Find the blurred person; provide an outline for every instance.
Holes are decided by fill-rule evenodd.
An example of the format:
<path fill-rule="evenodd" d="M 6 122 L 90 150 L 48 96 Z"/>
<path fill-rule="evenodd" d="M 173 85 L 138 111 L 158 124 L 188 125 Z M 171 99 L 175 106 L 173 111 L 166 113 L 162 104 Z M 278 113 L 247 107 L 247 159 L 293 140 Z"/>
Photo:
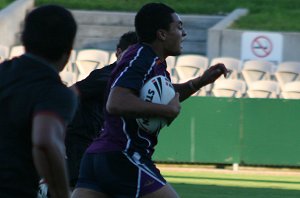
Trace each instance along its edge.
<path fill-rule="evenodd" d="M 70 196 L 66 166 L 64 140 L 66 126 L 74 115 L 77 104 L 76 95 L 63 84 L 58 74 L 65 66 L 70 55 L 77 29 L 76 23 L 71 13 L 63 7 L 54 5 L 46 5 L 35 8 L 26 17 L 21 39 L 25 49 L 25 54 L 3 62 L 0 66 L 0 183 L 0 198 L 36 198 L 37 194 L 39 181 L 41 177 L 47 181 L 52 197 L 59 198 L 66 198 Z"/>
<path fill-rule="evenodd" d="M 98 136 L 103 125 L 103 108 L 105 107 L 104 100 L 104 95 L 108 80 L 112 71 L 116 67 L 116 62 L 111 64 L 100 69 L 97 69 L 91 72 L 89 76 L 83 80 L 76 83 L 70 87 L 79 95 L 79 105 L 74 118 L 67 129 L 65 143 L 66 145 L 67 161 L 71 187 L 75 187 L 79 173 L 80 162 L 83 154 L 94 138 Z M 130 31 L 121 36 L 116 47 L 116 54 L 117 60 L 121 58 L 121 54 L 130 46 L 137 43 L 137 36 L 135 32 Z"/>
<path fill-rule="evenodd" d="M 108 87 L 104 129 L 99 138 L 95 139 L 86 151 L 81 162 L 80 173 L 76 187 L 72 194 L 72 198 L 88 197 L 91 198 L 131 198 L 135 197 L 150 198 L 156 198 L 160 197 L 169 198 L 178 198 L 179 196 L 173 188 L 168 184 L 154 164 L 152 157 L 159 133 L 148 133 L 138 126 L 135 118 L 146 117 L 159 117 L 167 120 L 169 125 L 179 114 L 181 108 L 180 103 L 196 92 L 202 87 L 213 82 L 222 75 L 226 76 L 227 70 L 223 64 L 216 64 L 205 71 L 203 75 L 181 84 L 174 84 L 176 95 L 167 105 L 157 104 L 146 102 L 139 98 L 139 92 L 145 82 L 155 76 L 160 75 L 167 76 L 170 80 L 170 75 L 166 69 L 167 67 L 165 59 L 169 56 L 176 56 L 182 54 L 182 43 L 183 39 L 186 35 L 182 22 L 179 16 L 173 9 L 166 5 L 161 3 L 150 3 L 143 6 L 138 12 L 135 18 L 135 29 L 139 39 L 139 43 L 133 46 L 124 53 L 113 72 L 109 82 Z"/>

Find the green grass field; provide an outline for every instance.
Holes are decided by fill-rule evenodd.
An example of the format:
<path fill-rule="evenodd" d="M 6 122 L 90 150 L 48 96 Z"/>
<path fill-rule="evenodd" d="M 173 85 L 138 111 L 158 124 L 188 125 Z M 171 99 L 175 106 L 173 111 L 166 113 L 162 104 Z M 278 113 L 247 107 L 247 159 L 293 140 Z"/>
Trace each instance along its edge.
<path fill-rule="evenodd" d="M 234 24 L 233 24 L 232 28 L 241 29 L 263 30 L 280 31 L 300 31 L 300 24 L 298 21 L 300 14 L 300 0 L 224 0 L 161 0 L 159 1 L 170 5 L 178 12 L 182 14 L 197 14 L 220 15 L 225 15 L 237 8 L 247 8 L 249 12 L 248 16 L 243 17 Z M 38 5 L 53 3 L 61 5 L 71 9 L 103 10 L 122 11 L 128 11 L 135 12 L 144 4 L 148 2 L 154 2 L 151 0 L 108 0 L 110 1 L 102 0 L 84 0 L 86 1 L 78 0 L 35 0 L 35 4 Z M 12 0 L 0 0 L 0 9 L 12 2 Z"/>
<path fill-rule="evenodd" d="M 171 183 L 182 198 L 300 198 L 300 173 L 294 174 L 287 172 L 282 172 L 278 171 L 273 173 L 266 174 L 264 170 L 258 171 L 241 171 L 219 170 L 214 169 L 210 170 L 191 170 L 187 169 L 179 170 L 168 170 L 168 168 L 162 168 L 161 171 L 169 183 Z"/>
<path fill-rule="evenodd" d="M 185 14 L 197 14 L 220 15 L 228 14 L 237 8 L 247 8 L 249 12 L 248 16 L 243 17 L 234 24 L 233 23 L 233 28 L 240 29 L 266 30 L 281 31 L 300 31 L 300 24 L 298 21 L 300 14 L 300 0 L 161 0 L 156 2 L 163 2 L 173 7 L 178 13 Z M 144 4 L 148 2 L 154 2 L 156 1 L 150 0 L 108 0 L 110 1 L 100 0 L 96 1 L 92 0 L 36 0 L 37 5 L 48 3 L 57 3 L 73 9 L 109 10 L 124 11 L 136 11 Z"/>

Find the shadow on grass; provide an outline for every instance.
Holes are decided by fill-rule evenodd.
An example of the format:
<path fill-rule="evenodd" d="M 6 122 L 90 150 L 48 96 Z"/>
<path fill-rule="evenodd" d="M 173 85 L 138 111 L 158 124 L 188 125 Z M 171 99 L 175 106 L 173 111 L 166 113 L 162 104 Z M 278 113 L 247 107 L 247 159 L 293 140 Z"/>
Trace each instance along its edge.
<path fill-rule="evenodd" d="M 279 189 L 263 188 L 256 188 L 234 187 L 221 186 L 211 185 L 200 185 L 190 184 L 170 183 L 176 190 L 181 198 L 300 198 L 300 191 L 294 190 Z"/>

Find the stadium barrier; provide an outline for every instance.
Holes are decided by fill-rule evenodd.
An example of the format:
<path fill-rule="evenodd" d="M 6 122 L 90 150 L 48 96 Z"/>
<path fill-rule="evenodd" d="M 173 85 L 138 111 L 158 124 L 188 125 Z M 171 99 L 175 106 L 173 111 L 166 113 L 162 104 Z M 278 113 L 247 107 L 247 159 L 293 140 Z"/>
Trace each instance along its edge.
<path fill-rule="evenodd" d="M 274 99 L 242 98 L 192 97 L 182 103 L 182 110 L 180 114 L 169 127 L 165 127 L 160 133 L 159 140 L 154 156 L 154 160 L 172 163 L 193 163 L 216 164 L 233 164 L 273 166 L 291 166 L 296 167 L 300 166 L 300 160 L 299 156 L 300 150 L 300 125 L 299 121 L 300 113 L 300 100 Z"/>

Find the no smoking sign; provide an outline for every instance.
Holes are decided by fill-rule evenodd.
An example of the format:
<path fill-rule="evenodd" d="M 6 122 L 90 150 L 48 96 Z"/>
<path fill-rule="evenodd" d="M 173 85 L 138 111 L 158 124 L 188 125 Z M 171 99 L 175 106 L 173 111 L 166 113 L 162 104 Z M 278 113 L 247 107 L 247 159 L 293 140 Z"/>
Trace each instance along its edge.
<path fill-rule="evenodd" d="M 281 62 L 282 56 L 282 35 L 277 33 L 254 32 L 253 32 L 245 32 L 242 36 L 242 42 L 241 51 L 242 49 L 241 58 L 242 60 L 257 59 L 262 59 L 270 61 Z"/>
<path fill-rule="evenodd" d="M 262 58 L 266 57 L 272 52 L 272 48 L 273 48 L 272 42 L 268 37 L 264 36 L 258 36 L 253 40 L 251 45 L 253 54 L 254 54 L 258 57 L 262 57 Z"/>

